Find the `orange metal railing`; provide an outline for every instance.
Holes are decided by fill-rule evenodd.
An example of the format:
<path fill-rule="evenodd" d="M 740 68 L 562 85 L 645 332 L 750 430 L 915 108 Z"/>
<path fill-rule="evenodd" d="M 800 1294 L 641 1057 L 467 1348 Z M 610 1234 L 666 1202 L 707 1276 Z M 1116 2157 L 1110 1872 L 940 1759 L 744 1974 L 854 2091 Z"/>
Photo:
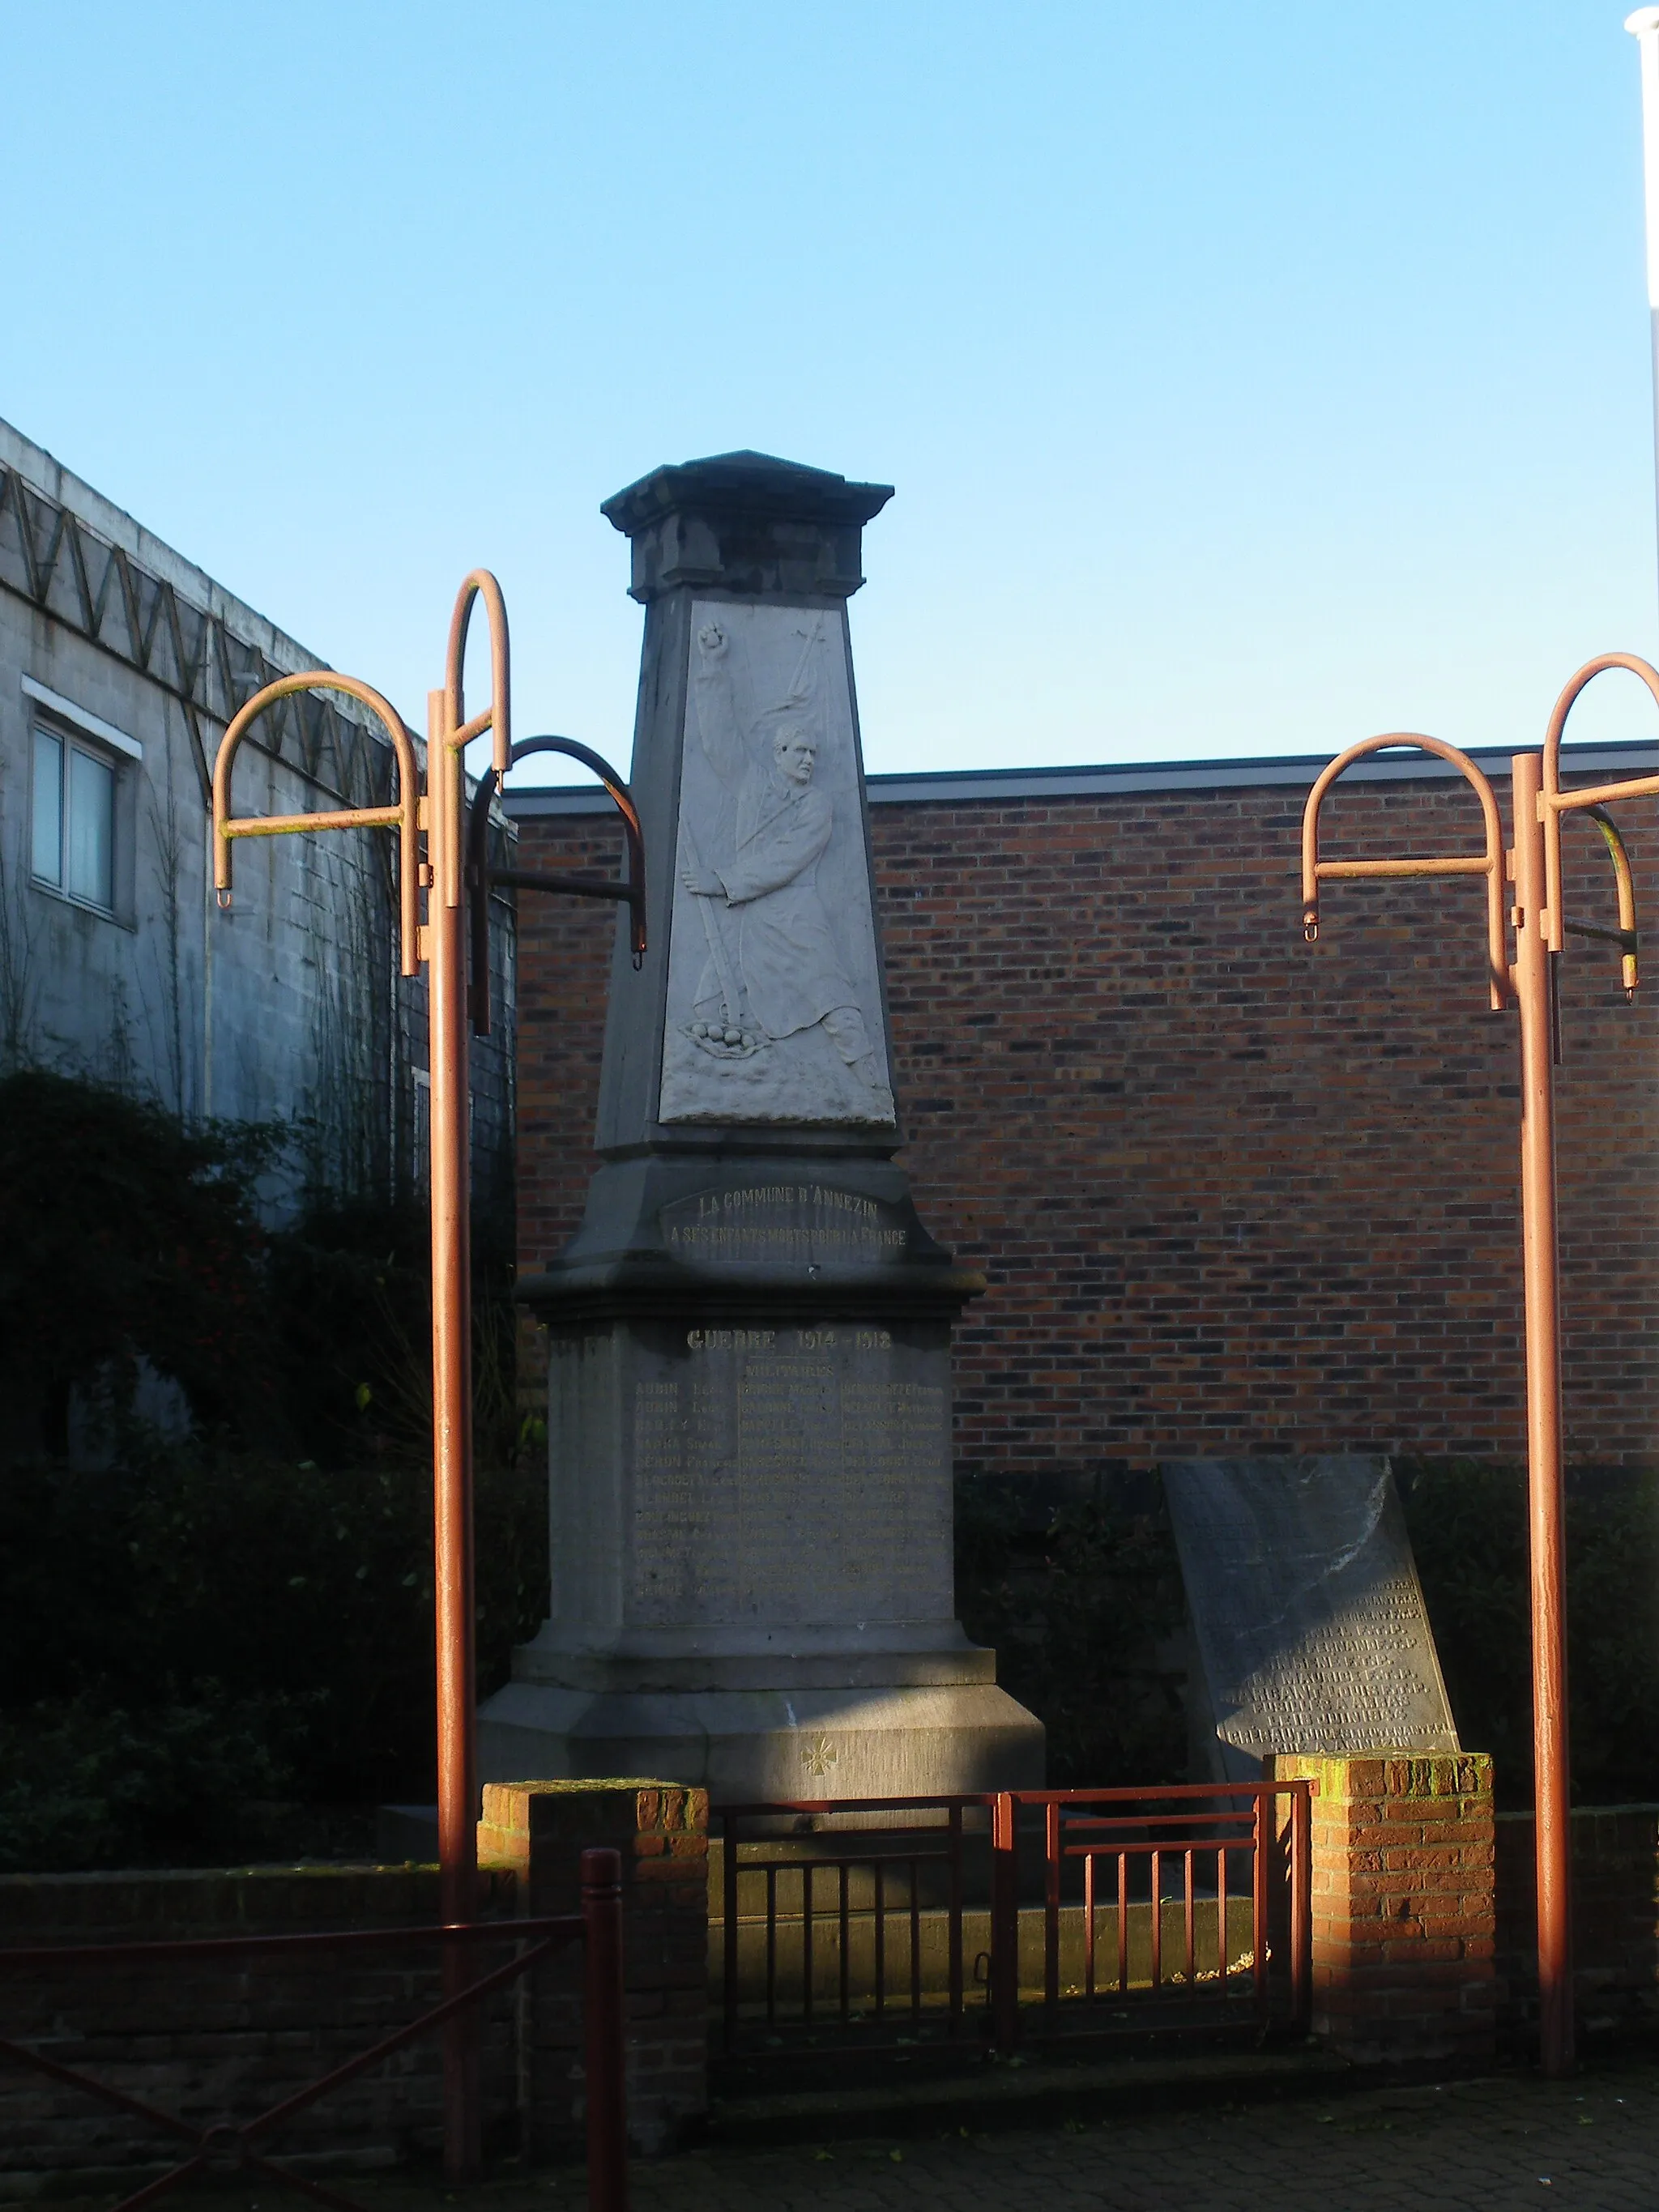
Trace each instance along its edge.
<path fill-rule="evenodd" d="M 1311 2003 L 1310 1783 L 1301 1780 L 759 1803 L 714 1808 L 720 1856 L 720 1979 L 725 2053 L 751 2062 L 805 2053 L 818 2061 L 913 2046 L 972 2052 L 988 2042 L 1006 2055 L 1030 2039 L 1281 2028 L 1305 2034 Z"/>

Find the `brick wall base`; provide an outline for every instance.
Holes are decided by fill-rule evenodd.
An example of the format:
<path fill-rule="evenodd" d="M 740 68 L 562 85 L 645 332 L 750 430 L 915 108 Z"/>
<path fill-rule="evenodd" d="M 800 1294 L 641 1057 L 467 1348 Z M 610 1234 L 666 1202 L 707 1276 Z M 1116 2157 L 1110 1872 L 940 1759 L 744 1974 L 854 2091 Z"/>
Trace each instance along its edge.
<path fill-rule="evenodd" d="M 428 1944 L 398 1950 L 77 1966 L 0 1976 L 0 2033 L 149 2105 L 198 2123 L 247 2123 L 441 2001 L 439 1948 Z M 501 1919 L 579 1911 L 581 1850 L 607 1844 L 623 1854 L 629 2132 L 636 2150 L 660 2151 L 695 2133 L 706 2109 L 707 1802 L 703 1793 L 654 1784 L 554 1783 L 490 1788 L 480 1830 L 479 1917 Z M 441 1919 L 436 1868 L 366 1865 L 0 1877 L 0 1950 L 429 1925 Z M 492 2154 L 579 2158 L 584 2147 L 580 1947 L 483 2002 L 482 2070 L 486 2148 Z M 69 2175 L 128 2193 L 137 2179 L 187 2154 L 180 2140 L 38 2072 L 0 2065 L 0 2201 L 58 2191 Z M 441 2053 L 434 2034 L 301 2113 L 260 2147 L 304 2172 L 386 2166 L 436 2153 L 442 2140 Z"/>
<path fill-rule="evenodd" d="M 1659 1805 L 1575 1808 L 1571 1819 L 1575 1994 L 1580 2032 L 1590 2034 L 1650 2029 L 1659 2023 Z M 1509 1990 L 1504 2025 L 1510 2039 L 1524 2050 L 1536 2039 L 1537 2006 L 1534 1827 L 1531 1813 L 1500 1814 L 1497 1824 L 1497 1905 L 1498 1966 Z"/>
<path fill-rule="evenodd" d="M 1312 1977 L 1314 2033 L 1344 2055 L 1361 2063 L 1483 2057 L 1494 2051 L 1499 1988 L 1495 1973 L 1494 1824 L 1492 1761 L 1480 1754 L 1421 1755 L 1380 1752 L 1352 1756 L 1280 1755 L 1264 1763 L 1271 1778 L 1312 1780 Z"/>
<path fill-rule="evenodd" d="M 438 1946 L 408 1949 L 81 1966 L 0 1976 L 0 2033 L 165 2112 L 245 2124 L 441 2002 Z M 415 1867 L 302 1868 L 20 1875 L 0 1878 L 0 1948 L 94 1945 L 435 1924 L 441 1918 L 437 1869 Z M 112 2175 L 177 2163 L 188 2151 L 181 2140 L 72 2087 L 9 2062 L 0 2068 L 0 2199 L 53 2190 L 56 2177 Z M 374 2167 L 435 2152 L 442 2141 L 441 2063 L 435 2035 L 301 2113 L 261 2147 L 301 2168 Z M 483 2087 L 486 2142 L 495 2152 L 516 2148 L 519 2130 L 511 1994 L 483 2000 Z M 509 1917 L 515 1910 L 515 1882 L 505 1872 L 481 1882 L 480 1917 Z"/>

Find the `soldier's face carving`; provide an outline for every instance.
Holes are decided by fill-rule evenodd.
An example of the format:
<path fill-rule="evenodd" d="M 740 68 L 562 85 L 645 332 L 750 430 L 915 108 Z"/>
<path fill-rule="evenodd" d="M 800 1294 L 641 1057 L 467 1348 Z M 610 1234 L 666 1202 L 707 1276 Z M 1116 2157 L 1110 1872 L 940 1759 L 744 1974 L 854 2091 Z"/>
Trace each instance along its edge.
<path fill-rule="evenodd" d="M 805 732 L 796 729 L 784 729 L 778 733 L 774 744 L 775 762 L 781 774 L 791 783 L 803 787 L 810 784 L 813 773 L 817 748 L 815 741 Z"/>

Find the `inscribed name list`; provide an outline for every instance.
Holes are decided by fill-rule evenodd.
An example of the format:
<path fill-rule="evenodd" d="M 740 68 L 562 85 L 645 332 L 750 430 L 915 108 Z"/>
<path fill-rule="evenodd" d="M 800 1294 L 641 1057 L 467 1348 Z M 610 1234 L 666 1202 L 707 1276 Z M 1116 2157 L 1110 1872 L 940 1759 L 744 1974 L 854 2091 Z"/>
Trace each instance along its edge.
<path fill-rule="evenodd" d="M 847 1624 L 937 1618 L 950 1613 L 948 1403 L 945 1387 L 907 1372 L 915 1363 L 881 1328 L 689 1329 L 685 1361 L 655 1361 L 633 1384 L 630 1468 L 633 1534 L 629 1616 L 638 1623 Z"/>
<path fill-rule="evenodd" d="M 1199 1652 L 1220 1739 L 1250 1754 L 1303 1752 L 1334 1754 L 1376 1749 L 1455 1751 L 1459 1745 L 1389 1462 L 1376 1455 L 1167 1462 L 1163 1469 Z"/>

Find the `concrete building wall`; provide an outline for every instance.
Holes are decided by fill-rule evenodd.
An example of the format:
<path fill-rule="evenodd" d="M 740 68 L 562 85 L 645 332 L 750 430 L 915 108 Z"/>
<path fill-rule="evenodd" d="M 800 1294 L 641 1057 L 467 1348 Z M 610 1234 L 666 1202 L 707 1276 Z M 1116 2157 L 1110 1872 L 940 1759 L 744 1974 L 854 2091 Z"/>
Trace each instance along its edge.
<path fill-rule="evenodd" d="M 395 862 L 390 833 L 358 830 L 240 842 L 234 907 L 219 912 L 212 891 L 209 775 L 225 725 L 240 702 L 272 677 L 324 664 L 3 423 L 0 427 L 0 1060 L 42 1063 L 131 1085 L 188 1115 L 279 1121 L 295 1132 L 284 1176 L 290 1189 L 307 1176 L 361 1189 L 419 1172 L 425 984 L 398 976 L 393 930 Z M 239 756 L 234 798 L 239 813 L 291 813 L 389 799 L 393 759 L 377 723 L 339 694 L 264 718 Z M 117 778 L 114 911 L 100 912 L 43 882 L 32 842 L 33 731 L 40 726 L 108 763 Z M 493 962 L 507 1018 L 475 1049 L 475 1151 L 482 1182 L 499 1192 L 511 1157 L 514 915 L 505 900 L 495 902 Z"/>
<path fill-rule="evenodd" d="M 1042 775 L 872 779 L 872 831 L 908 1165 L 924 1221 L 990 1280 L 957 1334 L 956 1447 L 958 1469 L 1042 1478 L 1064 1491 L 1169 1455 L 1344 1449 L 1521 1456 L 1523 1451 L 1515 1017 L 1486 1012 L 1479 887 L 1468 883 L 1332 886 L 1319 945 L 1302 943 L 1298 873 L 1299 814 L 1317 762 Z M 1568 1450 L 1579 1463 L 1659 1463 L 1659 1015 L 1650 997 L 1625 1005 L 1611 947 L 1576 948 L 1564 963 L 1560 1157 Z M 520 1264 L 539 1266 L 574 1224 L 589 1165 L 611 919 L 544 901 L 520 941 Z M 1478 843 L 1479 814 L 1463 785 L 1394 764 L 1333 799 L 1328 850 L 1352 855 L 1458 851 Z M 603 817 L 523 793 L 514 799 L 526 866 L 611 868 L 617 842 Z M 1613 920 L 1611 876 L 1594 830 L 1569 830 L 1571 913 L 1605 924 Z M 1639 885 L 1659 890 L 1659 835 L 1637 808 L 1626 826 Z M 1610 748 L 1594 756 L 1596 776 L 1652 771 L 1650 750 Z M 1507 803 L 1505 763 L 1484 761 Z"/>

